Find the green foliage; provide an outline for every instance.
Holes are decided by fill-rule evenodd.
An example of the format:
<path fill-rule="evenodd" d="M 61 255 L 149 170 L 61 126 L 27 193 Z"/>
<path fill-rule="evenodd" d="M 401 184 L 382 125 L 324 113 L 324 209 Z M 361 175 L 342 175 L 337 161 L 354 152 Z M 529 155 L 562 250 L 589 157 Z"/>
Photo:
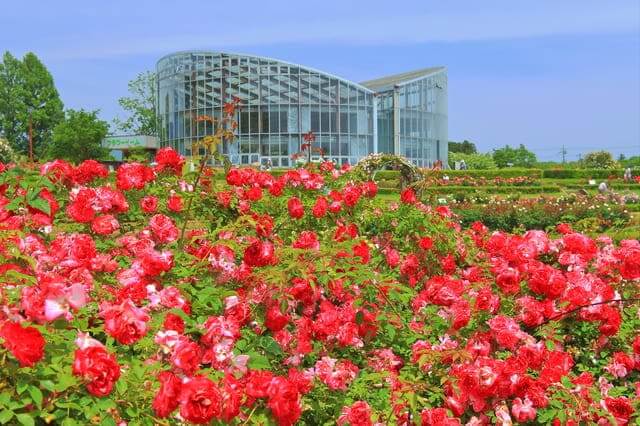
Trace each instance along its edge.
<path fill-rule="evenodd" d="M 150 135 L 154 136 L 158 134 L 158 126 L 156 112 L 157 101 L 156 98 L 156 73 L 149 71 L 140 74 L 128 83 L 128 89 L 131 96 L 119 98 L 118 102 L 122 109 L 126 111 L 129 115 L 124 121 L 117 119 L 114 120 L 114 124 L 118 131 L 125 133 L 133 134 Z"/>
<path fill-rule="evenodd" d="M 52 138 L 53 128 L 64 118 L 63 105 L 54 84 L 52 76 L 35 54 L 27 53 L 22 60 L 16 58 L 6 51 L 0 64 L 0 132 L 9 142 L 16 152 L 27 154 L 29 149 L 28 136 L 30 124 L 32 129 L 34 154 L 39 157 L 45 150 Z"/>
<path fill-rule="evenodd" d="M 535 154 L 527 149 L 523 144 L 520 144 L 518 148 L 513 148 L 508 145 L 502 148 L 494 150 L 492 155 L 494 161 L 499 168 L 512 167 L 522 167 L 529 168 L 534 166 L 537 161 Z"/>
<path fill-rule="evenodd" d="M 627 168 L 627 167 L 640 169 L 640 156 L 633 156 L 619 161 L 623 168 Z"/>
<path fill-rule="evenodd" d="M 542 178 L 565 179 L 575 179 L 579 178 L 583 179 L 587 179 L 591 178 L 596 179 L 606 179 L 611 177 L 618 178 L 623 177 L 624 170 L 620 169 L 550 169 L 542 171 Z"/>
<path fill-rule="evenodd" d="M 104 121 L 99 119 L 97 115 L 99 111 L 90 111 L 67 109 L 65 120 L 56 126 L 53 133 L 53 142 L 50 146 L 48 152 L 49 157 L 54 158 L 62 158 L 74 162 L 80 162 L 87 159 L 100 159 L 105 157 L 109 151 L 100 145 L 108 132 L 108 124 Z"/>
<path fill-rule="evenodd" d="M 126 157 L 128 161 L 137 162 L 141 162 L 145 163 L 150 161 L 151 156 L 147 150 L 143 147 L 135 147 L 128 150 Z"/>
<path fill-rule="evenodd" d="M 464 160 L 468 168 L 474 170 L 479 170 L 496 169 L 497 167 L 495 162 L 490 154 L 486 154 L 468 153 L 470 154 L 452 152 L 450 151 L 448 156 L 449 162 L 450 167 L 453 168 L 455 163 Z"/>
<path fill-rule="evenodd" d="M 591 169 L 615 169 L 621 167 L 613 158 L 612 154 L 607 151 L 596 151 L 594 152 L 590 152 L 586 154 L 581 163 L 582 168 Z"/>
<path fill-rule="evenodd" d="M 630 222 L 630 216 L 625 207 L 612 198 L 608 198 L 601 196 L 580 196 L 572 195 L 565 197 L 546 197 L 523 199 L 515 201 L 496 198 L 482 204 L 477 204 L 466 202 L 452 206 L 453 210 L 458 214 L 463 225 L 468 226 L 476 221 L 480 221 L 493 230 L 501 230 L 510 232 L 522 229 L 527 230 L 532 229 L 553 230 L 558 223 L 574 223 L 577 230 L 594 234 L 607 230 L 613 227 L 622 227 Z"/>
<path fill-rule="evenodd" d="M 477 154 L 477 149 L 474 143 L 467 140 L 462 141 L 464 142 L 459 142 L 449 141 L 448 146 L 449 153 L 473 154 Z"/>

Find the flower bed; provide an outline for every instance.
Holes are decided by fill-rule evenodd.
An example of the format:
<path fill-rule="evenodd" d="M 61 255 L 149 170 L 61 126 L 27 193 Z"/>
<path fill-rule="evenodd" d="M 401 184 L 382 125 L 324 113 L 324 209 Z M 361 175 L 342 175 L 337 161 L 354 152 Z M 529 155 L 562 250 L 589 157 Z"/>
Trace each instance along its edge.
<path fill-rule="evenodd" d="M 537 179 L 527 176 L 505 177 L 496 177 L 489 179 L 482 177 L 477 178 L 469 176 L 450 176 L 437 178 L 429 177 L 419 183 L 422 186 L 470 186 L 474 187 L 481 186 L 530 186 L 539 185 L 540 183 Z"/>
<path fill-rule="evenodd" d="M 622 227 L 628 223 L 630 219 L 628 207 L 625 203 L 625 196 L 612 195 L 574 195 L 559 197 L 544 197 L 522 199 L 487 197 L 480 199 L 480 203 L 474 202 L 473 197 L 466 197 L 460 202 L 455 203 L 455 195 L 453 200 L 452 209 L 458 214 L 463 226 L 469 226 L 476 221 L 480 221 L 493 230 L 500 230 L 513 231 L 519 229 L 553 229 L 559 223 L 567 222 L 574 223 L 581 232 L 602 232 L 614 227 Z"/>
<path fill-rule="evenodd" d="M 252 169 L 231 169 L 223 179 L 205 166 L 197 175 L 181 176 L 184 160 L 170 149 L 161 149 L 154 168 L 138 163 L 125 164 L 113 174 L 92 160 L 75 167 L 61 161 L 44 164 L 40 170 L 0 166 L 0 423 L 158 425 L 186 423 L 403 425 L 510 424 L 514 422 L 627 424 L 638 410 L 640 355 L 639 319 L 640 241 L 628 240 L 616 245 L 606 237 L 594 240 L 561 223 L 557 237 L 536 230 L 520 235 L 490 232 L 481 222 L 463 226 L 447 206 L 434 208 L 420 203 L 411 188 L 403 191 L 397 204 L 378 199 L 375 182 L 353 180 L 353 174 L 324 163 L 313 169 L 289 170 L 278 177 Z"/>

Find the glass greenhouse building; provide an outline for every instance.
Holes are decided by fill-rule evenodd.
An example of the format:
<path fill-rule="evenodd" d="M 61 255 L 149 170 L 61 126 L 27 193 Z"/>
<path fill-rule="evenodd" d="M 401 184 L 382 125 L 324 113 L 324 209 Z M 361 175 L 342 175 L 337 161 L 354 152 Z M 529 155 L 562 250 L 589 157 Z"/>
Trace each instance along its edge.
<path fill-rule="evenodd" d="M 191 156 L 191 143 L 213 132 L 212 123 L 195 120 L 201 114 L 221 118 L 223 104 L 237 97 L 241 103 L 236 117 L 238 128 L 236 141 L 222 146 L 223 151 L 234 164 L 270 163 L 274 167 L 292 166 L 292 155 L 299 152 L 304 134 L 311 131 L 316 135 L 316 145 L 322 149 L 325 157 L 339 164 L 356 162 L 370 153 L 381 152 L 403 155 L 418 166 L 429 167 L 438 159 L 447 164 L 447 76 L 445 67 L 430 68 L 386 77 L 361 83 L 356 83 L 306 67 L 269 58 L 220 52 L 181 52 L 162 57 L 157 64 L 158 115 L 160 122 L 159 138 L 162 146 L 172 146 L 184 155 Z"/>

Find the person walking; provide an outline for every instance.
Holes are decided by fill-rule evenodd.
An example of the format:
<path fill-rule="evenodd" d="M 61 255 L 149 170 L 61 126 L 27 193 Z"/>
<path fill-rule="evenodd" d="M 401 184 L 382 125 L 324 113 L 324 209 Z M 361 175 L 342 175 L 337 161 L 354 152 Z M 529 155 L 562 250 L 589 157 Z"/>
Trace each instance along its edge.
<path fill-rule="evenodd" d="M 630 167 L 627 167 L 624 172 L 624 176 L 623 177 L 625 182 L 631 182 L 632 180 L 632 172 Z"/>

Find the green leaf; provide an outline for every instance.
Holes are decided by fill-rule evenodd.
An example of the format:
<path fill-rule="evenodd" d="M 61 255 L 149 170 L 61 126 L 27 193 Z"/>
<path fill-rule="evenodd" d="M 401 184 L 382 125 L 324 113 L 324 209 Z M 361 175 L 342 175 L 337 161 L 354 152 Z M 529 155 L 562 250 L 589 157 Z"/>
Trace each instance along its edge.
<path fill-rule="evenodd" d="M 41 391 L 38 387 L 37 387 L 33 385 L 29 386 L 28 391 L 33 401 L 40 410 L 42 407 L 43 395 Z"/>
<path fill-rule="evenodd" d="M 68 417 L 61 422 L 61 426 L 75 426 L 77 425 L 76 421 L 72 418 Z"/>
<path fill-rule="evenodd" d="M 11 202 L 4 206 L 5 210 L 13 211 L 19 208 L 20 207 L 23 200 L 23 198 L 21 197 L 16 197 L 18 198 L 14 198 Z"/>
<path fill-rule="evenodd" d="M 68 374 L 63 374 L 59 376 L 57 385 L 55 390 L 58 392 L 61 392 L 65 390 L 76 383 L 76 379 L 72 376 Z"/>
<path fill-rule="evenodd" d="M 19 422 L 24 426 L 34 426 L 35 422 L 33 418 L 30 414 L 26 414 L 22 413 L 24 414 L 17 414 L 16 417 Z"/>
<path fill-rule="evenodd" d="M 34 199 L 29 201 L 29 205 L 32 207 L 41 211 L 48 215 L 50 215 L 51 211 L 49 203 L 45 200 L 41 198 L 36 198 Z"/>
<path fill-rule="evenodd" d="M 271 367 L 269 361 L 265 356 L 258 353 L 253 352 L 248 354 L 250 358 L 247 364 L 249 368 L 259 370 L 268 369 Z"/>
<path fill-rule="evenodd" d="M 0 411 L 0 423 L 5 424 L 7 423 L 13 418 L 14 414 L 12 411 L 6 409 L 2 411 Z"/>
<path fill-rule="evenodd" d="M 22 394 L 28 388 L 29 384 L 28 382 L 22 380 L 25 380 L 23 379 L 19 379 L 18 384 L 17 382 L 16 390 L 18 394 Z"/>

